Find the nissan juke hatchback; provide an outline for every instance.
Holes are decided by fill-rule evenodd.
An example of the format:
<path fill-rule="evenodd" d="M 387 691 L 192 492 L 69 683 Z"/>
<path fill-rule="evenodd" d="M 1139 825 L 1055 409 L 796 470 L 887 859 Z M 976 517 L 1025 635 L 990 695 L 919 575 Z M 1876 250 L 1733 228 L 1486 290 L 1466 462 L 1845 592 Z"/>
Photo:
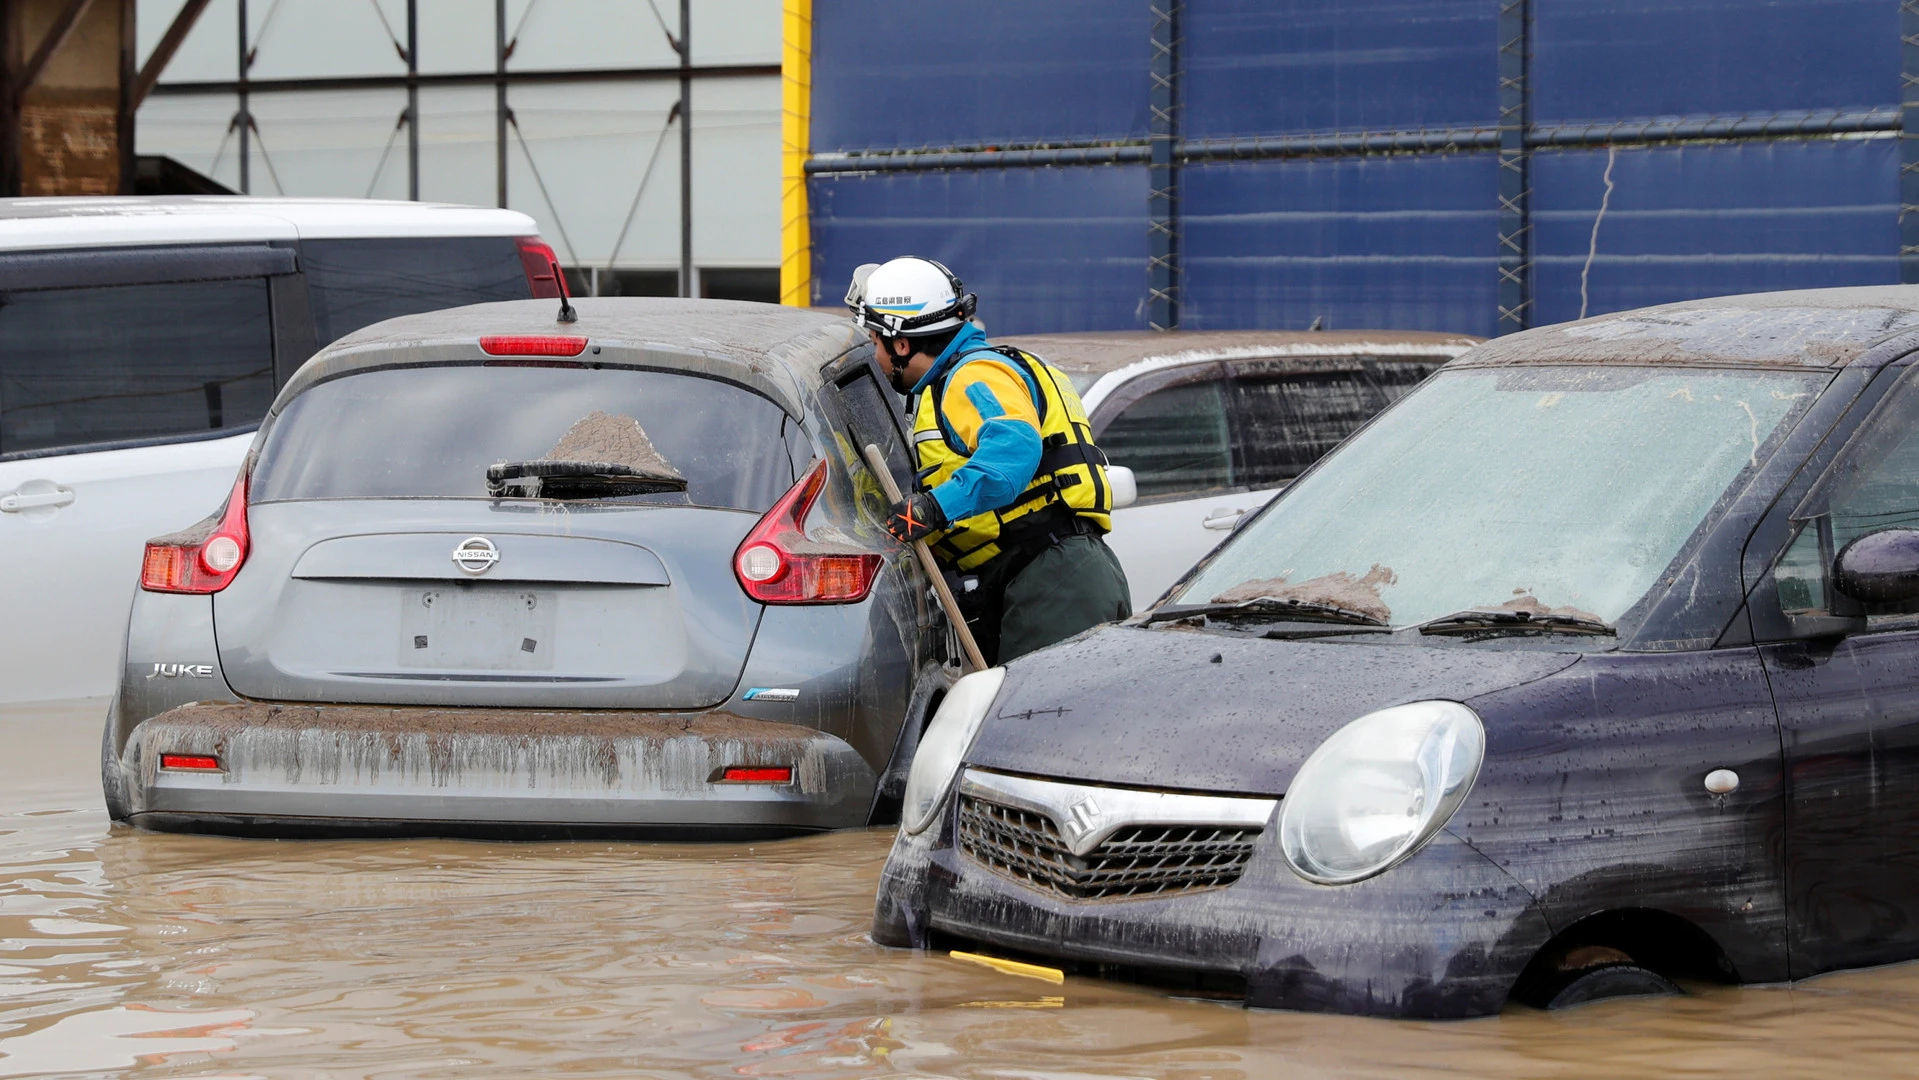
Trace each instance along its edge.
<path fill-rule="evenodd" d="M 102 749 L 102 779 L 111 816 L 143 828 L 279 835 L 724 836 L 776 835 L 892 820 L 922 720 L 956 653 L 910 557 L 877 527 L 884 501 L 860 450 L 880 446 L 899 482 L 911 482 L 897 400 L 877 378 L 869 348 L 845 319 L 771 305 L 638 298 L 582 300 L 559 321 L 551 300 L 489 304 L 389 320 L 346 337 L 307 361 L 277 396 L 223 505 L 197 525 L 149 542 Z"/>

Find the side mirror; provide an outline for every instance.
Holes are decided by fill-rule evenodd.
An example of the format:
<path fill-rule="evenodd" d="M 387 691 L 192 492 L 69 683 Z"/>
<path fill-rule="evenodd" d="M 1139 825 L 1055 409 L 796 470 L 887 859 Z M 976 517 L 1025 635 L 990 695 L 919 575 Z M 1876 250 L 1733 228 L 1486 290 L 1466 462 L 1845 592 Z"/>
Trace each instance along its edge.
<path fill-rule="evenodd" d="M 1138 495 L 1135 475 L 1129 467 L 1109 465 L 1106 468 L 1107 477 L 1112 490 L 1112 505 L 1115 510 L 1136 503 Z"/>
<path fill-rule="evenodd" d="M 1833 588 L 1844 596 L 1868 605 L 1909 605 L 1919 600 L 1919 530 L 1895 528 L 1871 533 L 1851 541 L 1838 554 L 1834 561 Z"/>

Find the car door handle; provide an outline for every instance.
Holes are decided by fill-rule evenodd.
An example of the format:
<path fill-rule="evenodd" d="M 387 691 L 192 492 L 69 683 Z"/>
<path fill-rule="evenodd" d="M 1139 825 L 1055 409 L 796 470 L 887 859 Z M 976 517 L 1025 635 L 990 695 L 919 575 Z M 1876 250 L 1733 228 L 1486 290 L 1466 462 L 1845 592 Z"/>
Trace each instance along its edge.
<path fill-rule="evenodd" d="M 22 493 L 18 491 L 0 497 L 0 512 L 15 513 L 37 508 L 52 508 L 63 507 L 74 502 L 76 493 L 71 489 L 57 487 L 51 490 Z"/>
<path fill-rule="evenodd" d="M 1232 530 L 1245 513 L 1244 509 L 1234 509 L 1218 508 L 1210 512 L 1202 521 L 1202 527 L 1210 530 L 1227 531 Z"/>

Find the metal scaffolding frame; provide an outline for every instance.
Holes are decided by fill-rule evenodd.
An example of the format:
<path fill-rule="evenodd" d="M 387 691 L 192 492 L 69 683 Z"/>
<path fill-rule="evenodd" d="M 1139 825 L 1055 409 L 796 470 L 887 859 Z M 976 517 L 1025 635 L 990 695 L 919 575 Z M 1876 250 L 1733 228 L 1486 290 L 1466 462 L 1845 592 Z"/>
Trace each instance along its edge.
<path fill-rule="evenodd" d="M 237 0 L 237 79 L 157 83 L 159 73 L 209 0 L 190 0 L 138 77 L 139 97 L 229 95 L 237 98 L 237 108 L 227 132 L 237 137 L 239 188 L 243 194 L 253 190 L 252 159 L 260 134 L 250 106 L 255 95 L 337 90 L 405 89 L 408 100 L 395 125 L 394 135 L 406 130 L 408 198 L 420 198 L 420 127 L 419 94 L 422 87 L 491 86 L 495 89 L 495 159 L 497 204 L 508 205 L 509 138 L 518 142 L 556 224 L 560 220 L 510 106 L 509 93 L 512 86 L 593 82 L 678 82 L 679 97 L 668 113 L 668 126 L 678 123 L 681 188 L 679 294 L 691 297 L 694 289 L 691 95 L 696 79 L 779 77 L 780 64 L 693 64 L 690 46 L 690 0 L 679 0 L 677 33 L 661 22 L 661 30 L 678 59 L 674 65 L 543 71 L 512 71 L 506 66 L 519 40 L 508 29 L 505 0 L 494 0 L 494 65 L 492 71 L 424 74 L 419 71 L 418 0 L 406 0 L 405 39 L 392 41 L 407 68 L 405 74 L 255 80 L 249 75 L 259 49 L 248 23 L 248 0 Z M 263 162 L 271 173 L 272 163 L 259 144 Z M 375 173 L 375 183 L 385 162 L 384 153 Z M 571 248 L 560 224 L 562 246 Z"/>

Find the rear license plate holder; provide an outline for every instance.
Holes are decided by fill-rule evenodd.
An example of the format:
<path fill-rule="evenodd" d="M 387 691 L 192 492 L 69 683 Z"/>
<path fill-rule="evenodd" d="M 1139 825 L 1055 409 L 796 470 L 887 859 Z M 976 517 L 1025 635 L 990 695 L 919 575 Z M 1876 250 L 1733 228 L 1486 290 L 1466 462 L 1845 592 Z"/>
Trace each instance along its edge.
<path fill-rule="evenodd" d="M 546 671 L 554 667 L 557 592 L 455 586 L 407 590 L 403 593 L 398 660 L 402 667 L 468 671 Z"/>

